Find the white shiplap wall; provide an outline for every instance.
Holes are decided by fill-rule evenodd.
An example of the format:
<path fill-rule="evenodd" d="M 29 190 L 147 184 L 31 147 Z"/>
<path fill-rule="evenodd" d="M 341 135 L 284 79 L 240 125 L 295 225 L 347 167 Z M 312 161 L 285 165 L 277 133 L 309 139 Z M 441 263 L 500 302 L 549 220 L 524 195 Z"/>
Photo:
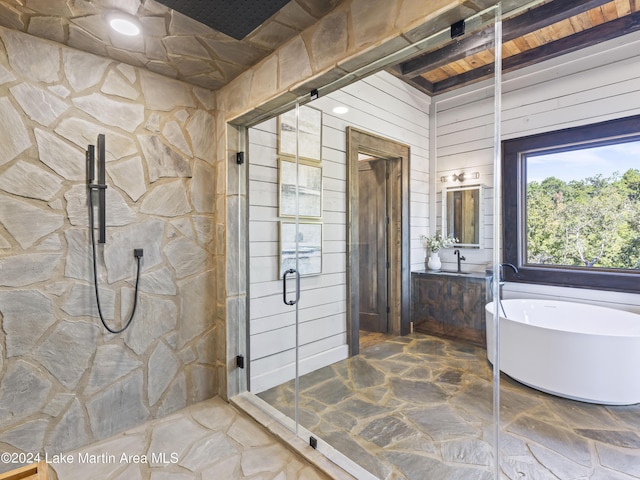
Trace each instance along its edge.
<path fill-rule="evenodd" d="M 502 88 L 502 139 L 508 139 L 640 114 L 640 34 L 636 33 L 505 75 Z M 480 171 L 482 183 L 488 186 L 485 214 L 485 249 L 473 251 L 465 250 L 465 255 L 475 269 L 481 270 L 492 257 L 493 148 L 493 87 L 490 81 L 479 85 L 435 97 L 437 108 L 437 177 L 461 171 Z M 516 285 L 506 285 L 504 291 L 507 297 L 545 296 L 568 300 L 574 297 L 580 301 L 591 299 L 603 305 L 608 299 L 617 306 L 640 306 L 640 295 L 616 294 L 557 287 Z M 444 260 L 453 261 L 452 252 L 445 252 Z"/>
<path fill-rule="evenodd" d="M 424 267 L 424 254 L 419 242 L 419 236 L 428 230 L 428 165 L 429 131 L 428 115 L 430 98 L 387 73 L 379 73 L 315 101 L 309 105 L 323 111 L 322 151 L 323 183 L 323 275 L 301 278 L 299 337 L 300 375 L 347 357 L 346 288 L 346 127 L 351 126 L 407 144 L 411 147 L 410 194 L 411 234 L 410 244 L 412 269 Z M 250 322 L 251 392 L 258 393 L 293 378 L 295 374 L 295 315 L 293 307 L 285 306 L 282 300 L 282 284 L 278 276 L 278 252 L 277 137 L 276 119 L 271 119 L 251 129 L 249 133 L 249 174 Z M 342 104 L 350 109 L 346 115 L 335 115 L 331 109 Z"/>

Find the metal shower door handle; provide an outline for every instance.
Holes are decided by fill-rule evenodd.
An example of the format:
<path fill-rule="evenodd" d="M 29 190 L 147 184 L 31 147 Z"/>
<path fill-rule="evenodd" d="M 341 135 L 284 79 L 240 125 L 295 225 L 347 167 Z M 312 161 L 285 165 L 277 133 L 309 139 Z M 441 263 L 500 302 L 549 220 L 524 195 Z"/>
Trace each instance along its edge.
<path fill-rule="evenodd" d="M 282 279 L 283 283 L 283 300 L 285 304 L 290 306 L 294 305 L 299 301 L 300 297 L 300 277 L 298 273 L 295 269 L 289 269 L 284 272 Z M 286 278 L 288 274 L 296 274 L 296 295 L 295 300 L 287 300 Z"/>

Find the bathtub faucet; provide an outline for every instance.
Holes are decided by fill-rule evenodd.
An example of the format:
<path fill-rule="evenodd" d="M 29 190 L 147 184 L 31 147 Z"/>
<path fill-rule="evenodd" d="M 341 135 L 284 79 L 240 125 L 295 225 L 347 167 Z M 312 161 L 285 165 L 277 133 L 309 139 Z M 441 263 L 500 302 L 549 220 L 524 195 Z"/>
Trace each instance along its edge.
<path fill-rule="evenodd" d="M 509 267 L 513 270 L 517 277 L 519 273 L 519 272 L 518 268 L 514 265 L 510 263 L 500 263 L 499 266 L 500 269 L 499 274 L 499 281 L 500 285 L 504 285 L 504 267 Z"/>

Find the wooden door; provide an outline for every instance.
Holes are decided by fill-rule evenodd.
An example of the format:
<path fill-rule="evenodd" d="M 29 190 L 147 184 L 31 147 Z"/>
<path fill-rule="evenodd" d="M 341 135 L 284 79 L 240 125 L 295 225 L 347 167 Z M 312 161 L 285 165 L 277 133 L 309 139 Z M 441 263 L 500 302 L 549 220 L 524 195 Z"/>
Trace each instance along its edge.
<path fill-rule="evenodd" d="M 388 287 L 387 274 L 388 270 L 387 239 L 387 227 L 388 223 L 387 206 L 387 162 L 381 159 L 376 160 L 360 161 L 359 166 L 359 293 L 360 329 L 375 332 L 388 332 Z"/>

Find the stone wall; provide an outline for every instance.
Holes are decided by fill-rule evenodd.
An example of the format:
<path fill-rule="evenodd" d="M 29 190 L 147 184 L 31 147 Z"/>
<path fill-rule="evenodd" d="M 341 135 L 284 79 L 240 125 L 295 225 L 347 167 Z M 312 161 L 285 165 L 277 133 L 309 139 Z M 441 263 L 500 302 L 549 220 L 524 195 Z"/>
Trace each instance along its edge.
<path fill-rule="evenodd" d="M 215 395 L 225 367 L 216 364 L 216 350 L 224 340 L 215 327 L 219 292 L 215 271 L 225 247 L 218 248 L 215 217 L 215 190 L 221 188 L 215 169 L 215 95 L 210 91 L 0 27 L 0 287 L 0 451 L 59 452 L 81 446 Z M 131 329 L 119 335 L 108 334 L 99 322 L 95 302 L 85 174 L 85 152 L 88 144 L 95 144 L 98 133 L 105 133 L 107 153 L 107 243 L 97 251 L 101 299 L 106 319 L 117 327 L 131 310 L 135 279 L 134 248 L 144 248 L 138 307 Z"/>

